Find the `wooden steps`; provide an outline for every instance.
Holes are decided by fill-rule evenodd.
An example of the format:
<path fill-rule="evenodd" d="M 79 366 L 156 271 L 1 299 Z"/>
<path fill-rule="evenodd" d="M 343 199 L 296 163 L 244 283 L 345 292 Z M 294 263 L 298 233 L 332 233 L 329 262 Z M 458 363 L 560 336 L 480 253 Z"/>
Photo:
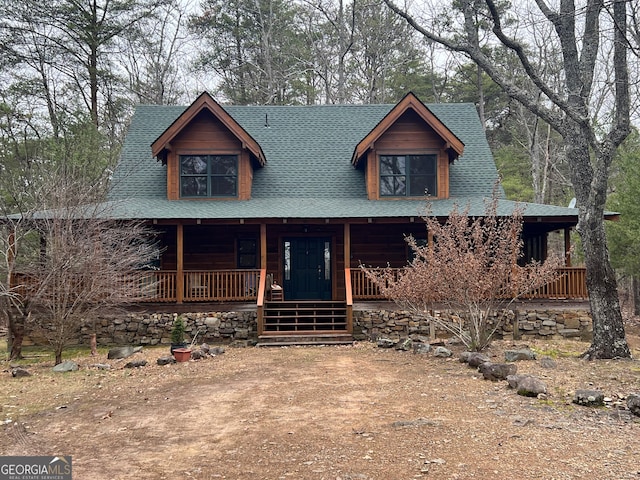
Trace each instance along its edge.
<path fill-rule="evenodd" d="M 261 347 L 276 346 L 302 346 L 335 345 L 348 345 L 353 343 L 354 339 L 350 334 L 327 334 L 305 335 L 299 335 L 261 335 L 258 339 L 257 346 Z"/>
<path fill-rule="evenodd" d="M 353 342 L 353 338 L 347 330 L 346 302 L 332 301 L 306 301 L 270 301 L 265 303 L 263 331 L 259 338 L 258 345 L 266 346 L 271 345 L 324 345 L 347 344 Z"/>

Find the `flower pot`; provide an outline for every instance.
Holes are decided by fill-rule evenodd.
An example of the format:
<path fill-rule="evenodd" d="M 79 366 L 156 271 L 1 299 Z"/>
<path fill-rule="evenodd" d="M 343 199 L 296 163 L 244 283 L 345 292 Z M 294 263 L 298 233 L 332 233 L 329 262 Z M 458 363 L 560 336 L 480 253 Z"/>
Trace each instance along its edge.
<path fill-rule="evenodd" d="M 174 352 L 177 349 L 183 349 L 188 347 L 188 344 L 185 342 L 181 343 L 171 343 L 170 348 L 170 352 L 172 356 Z"/>
<path fill-rule="evenodd" d="M 179 349 L 174 349 L 173 354 L 177 362 L 185 362 L 191 359 L 191 349 L 189 348 L 177 348 Z"/>

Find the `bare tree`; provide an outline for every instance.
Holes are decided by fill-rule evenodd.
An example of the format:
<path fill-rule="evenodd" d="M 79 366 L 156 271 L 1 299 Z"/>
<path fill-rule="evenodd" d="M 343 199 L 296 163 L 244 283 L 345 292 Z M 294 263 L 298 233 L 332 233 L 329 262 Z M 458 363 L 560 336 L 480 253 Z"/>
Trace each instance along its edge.
<path fill-rule="evenodd" d="M 154 287 L 143 267 L 150 264 L 156 254 L 152 232 L 142 223 L 111 220 L 111 207 L 109 203 L 98 203 L 93 190 L 62 176 L 54 176 L 39 193 L 41 210 L 33 214 L 28 220 L 30 228 L 39 235 L 40 243 L 39 255 L 24 264 L 17 264 L 15 278 L 23 304 L 28 310 L 30 321 L 27 327 L 42 335 L 54 350 L 56 364 L 61 362 L 63 350 L 71 342 L 78 338 L 81 323 L 99 310 L 110 308 L 137 300 L 149 288 Z"/>
<path fill-rule="evenodd" d="M 131 35 L 123 39 L 122 43 L 126 54 L 123 59 L 122 66 L 126 70 L 129 80 L 129 88 L 135 99 L 135 103 L 152 104 L 177 104 L 182 99 L 185 87 L 179 83 L 184 73 L 179 60 L 188 53 L 189 39 L 187 31 L 187 21 L 183 6 L 176 0 L 172 0 L 158 9 L 157 15 L 144 19 L 138 23 L 136 35 Z"/>
<path fill-rule="evenodd" d="M 517 207 L 511 216 L 499 217 L 497 213 L 498 201 L 495 195 L 493 200 L 487 203 L 484 217 L 469 219 L 469 208 L 461 210 L 456 206 L 443 224 L 434 216 L 424 217 L 428 233 L 433 240 L 426 244 L 419 244 L 412 236 L 406 240 L 414 254 L 413 262 L 399 272 L 393 269 L 379 269 L 362 267 L 367 275 L 379 288 L 382 293 L 403 308 L 419 316 L 427 317 L 457 337 L 470 349 L 482 350 L 490 344 L 493 335 L 500 325 L 500 320 L 494 320 L 493 314 L 507 308 L 517 299 L 554 280 L 562 261 L 554 256 L 542 264 L 535 261 L 521 266 L 522 252 L 522 211 Z M 436 308 L 443 308 L 465 319 L 460 321 L 445 317 L 434 317 L 431 312 Z"/>
<path fill-rule="evenodd" d="M 433 28 L 427 20 L 419 22 L 409 12 L 398 7 L 390 0 L 385 0 L 386 4 L 427 38 L 469 57 L 512 97 L 545 121 L 562 136 L 579 214 L 578 230 L 584 248 L 587 278 L 594 329 L 593 341 L 585 356 L 589 358 L 627 358 L 631 355 L 626 339 L 618 296 L 615 273 L 609 261 L 604 225 L 604 212 L 610 166 L 616 151 L 630 132 L 630 98 L 627 54 L 629 50 L 627 34 L 627 0 L 616 0 L 606 3 L 601 0 L 587 0 L 577 7 L 573 0 L 560 0 L 555 8 L 543 0 L 535 0 L 536 13 L 531 3 L 515 5 L 506 10 L 494 0 L 461 0 L 457 2 L 461 13 L 456 19 L 447 12 L 443 13 L 450 21 L 446 30 Z M 526 89 L 513 82 L 511 73 L 488 57 L 476 40 L 477 27 L 475 23 L 478 8 L 482 8 L 483 18 L 490 23 L 492 35 L 487 41 L 501 44 L 518 56 L 521 71 L 529 77 L 532 87 Z M 539 70 L 545 59 L 538 59 L 529 47 L 530 31 L 540 25 L 549 25 L 560 48 L 563 84 L 547 83 Z M 596 74 L 599 66 L 609 64 L 613 65 L 610 77 L 599 83 Z M 603 94 L 608 94 L 606 103 L 595 101 Z M 602 108 L 604 104 L 610 108 L 604 115 Z M 523 14 L 528 21 L 517 21 Z M 540 94 L 547 102 L 537 101 Z"/>

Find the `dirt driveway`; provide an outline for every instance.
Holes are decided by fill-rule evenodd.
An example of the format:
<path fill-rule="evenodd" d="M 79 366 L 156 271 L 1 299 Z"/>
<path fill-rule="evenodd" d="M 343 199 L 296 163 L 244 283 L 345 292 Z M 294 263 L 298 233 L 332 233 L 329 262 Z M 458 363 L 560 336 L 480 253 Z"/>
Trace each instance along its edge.
<path fill-rule="evenodd" d="M 482 380 L 476 371 L 455 360 L 378 348 L 370 343 L 344 347 L 231 348 L 215 358 L 159 367 L 154 363 L 167 349 L 147 349 L 131 358 L 148 360 L 150 365 L 137 369 L 123 369 L 124 362 L 107 361 L 106 356 L 77 358 L 82 368 L 76 372 L 54 375 L 50 365 L 31 368 L 33 376 L 15 380 L 6 370 L 0 378 L 1 419 L 14 420 L 0 428 L 0 455 L 72 455 L 75 480 L 152 479 L 359 479 L 640 479 L 640 419 L 615 408 L 590 409 L 570 403 L 576 388 L 600 388 L 615 403 L 631 392 L 640 392 L 640 361 L 585 361 L 565 355 L 586 349 L 585 344 L 535 342 L 528 345 L 555 357 L 556 368 L 542 368 L 540 361 L 518 362 L 518 372 L 536 374 L 549 385 L 548 400 L 522 398 L 504 384 Z M 490 352 L 500 362 L 504 349 L 515 346 L 510 342 L 496 342 Z M 94 363 L 112 363 L 109 372 L 87 367 Z M 634 338 L 634 357 L 640 357 L 640 344 Z"/>

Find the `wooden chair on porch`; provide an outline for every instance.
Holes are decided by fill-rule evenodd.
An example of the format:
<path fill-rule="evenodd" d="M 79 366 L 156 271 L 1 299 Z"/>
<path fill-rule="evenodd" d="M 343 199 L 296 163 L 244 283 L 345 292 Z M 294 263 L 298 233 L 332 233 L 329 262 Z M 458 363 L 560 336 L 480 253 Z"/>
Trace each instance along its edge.
<path fill-rule="evenodd" d="M 283 301 L 284 299 L 283 289 L 280 285 L 275 282 L 273 274 L 268 274 L 266 280 L 267 284 L 266 289 L 267 289 L 268 297 L 270 301 Z"/>

